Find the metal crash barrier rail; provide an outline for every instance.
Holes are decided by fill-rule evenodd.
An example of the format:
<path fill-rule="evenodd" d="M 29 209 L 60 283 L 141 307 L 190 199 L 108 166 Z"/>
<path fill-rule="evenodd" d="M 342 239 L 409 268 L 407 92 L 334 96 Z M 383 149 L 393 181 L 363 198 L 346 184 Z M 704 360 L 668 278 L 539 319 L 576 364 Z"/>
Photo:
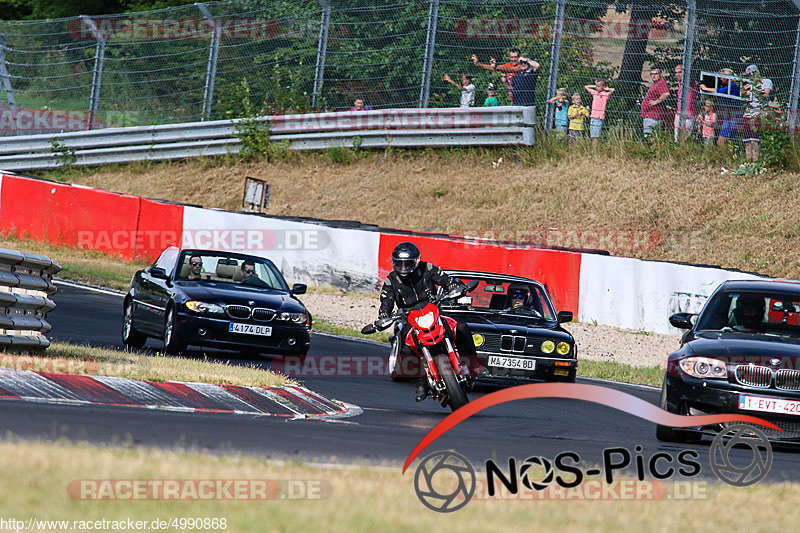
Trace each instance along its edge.
<path fill-rule="evenodd" d="M 450 146 L 533 145 L 535 141 L 534 127 L 536 123 L 535 107 L 499 106 L 483 108 L 396 109 L 266 116 L 257 118 L 132 127 L 112 128 L 75 132 L 6 137 L 0 137 L 0 169 L 12 171 L 55 168 L 66 165 L 84 166 L 231 154 L 240 153 L 240 132 L 262 125 L 272 143 L 281 143 L 291 149 L 324 149 L 336 147 L 363 148 Z"/>
<path fill-rule="evenodd" d="M 0 350 L 33 349 L 45 349 L 51 344 L 45 335 L 52 328 L 46 319 L 46 314 L 57 306 L 49 297 L 57 291 L 52 282 L 52 276 L 61 270 L 61 265 L 45 256 L 30 254 L 8 249 L 0 249 Z"/>

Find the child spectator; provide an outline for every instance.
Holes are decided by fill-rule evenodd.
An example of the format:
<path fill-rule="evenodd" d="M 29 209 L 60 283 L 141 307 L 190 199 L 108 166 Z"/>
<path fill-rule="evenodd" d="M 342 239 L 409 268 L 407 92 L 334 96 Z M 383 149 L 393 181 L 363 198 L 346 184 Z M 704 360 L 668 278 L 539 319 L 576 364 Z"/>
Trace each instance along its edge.
<path fill-rule="evenodd" d="M 453 81 L 448 74 L 444 74 L 444 80 L 457 88 L 461 93 L 459 108 L 466 108 L 470 107 L 474 104 L 476 88 L 472 83 L 472 79 L 471 75 L 465 73 L 461 75 L 461 85 Z"/>
<path fill-rule="evenodd" d="M 568 111 L 569 105 L 567 99 L 568 94 L 566 88 L 559 88 L 555 97 L 551 98 L 548 102 L 555 105 L 555 125 L 557 134 L 566 139 L 569 124 Z"/>
<path fill-rule="evenodd" d="M 606 105 L 609 97 L 615 92 L 615 89 L 606 87 L 605 79 L 597 79 L 594 85 L 586 85 L 585 88 L 592 97 L 592 105 L 590 119 L 590 135 L 595 147 L 604 123 Z"/>
<path fill-rule="evenodd" d="M 704 114 L 699 117 L 702 130 L 703 144 L 709 146 L 714 145 L 715 133 L 715 129 L 717 118 L 716 114 L 714 111 L 714 103 L 708 99 L 704 103 Z"/>
<path fill-rule="evenodd" d="M 368 105 L 365 105 L 364 100 L 360 98 L 359 98 L 354 101 L 354 104 L 352 108 L 351 106 L 351 111 L 359 111 L 372 110 L 372 107 Z"/>
<path fill-rule="evenodd" d="M 487 84 L 487 93 L 488 95 L 483 104 L 484 107 L 499 106 L 499 102 L 496 93 L 496 86 L 492 83 Z"/>
<path fill-rule="evenodd" d="M 568 132 L 570 140 L 576 140 L 584 136 L 585 128 L 585 119 L 590 117 L 590 113 L 588 108 L 582 105 L 582 100 L 579 92 L 572 95 L 572 105 L 568 108 L 569 128 Z"/>

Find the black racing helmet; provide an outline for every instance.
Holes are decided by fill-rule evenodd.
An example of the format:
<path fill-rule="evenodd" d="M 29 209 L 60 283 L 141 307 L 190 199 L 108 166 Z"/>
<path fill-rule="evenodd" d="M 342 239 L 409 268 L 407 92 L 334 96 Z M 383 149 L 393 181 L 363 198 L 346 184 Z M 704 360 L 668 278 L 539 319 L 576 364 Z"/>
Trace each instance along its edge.
<path fill-rule="evenodd" d="M 756 294 L 743 293 L 738 297 L 734 314 L 737 325 L 743 326 L 749 329 L 757 329 L 762 322 L 765 309 L 765 300 L 763 296 Z"/>
<path fill-rule="evenodd" d="M 395 247 L 392 253 L 392 263 L 394 271 L 401 277 L 405 277 L 416 269 L 420 261 L 420 251 L 417 246 L 410 242 L 402 242 Z"/>

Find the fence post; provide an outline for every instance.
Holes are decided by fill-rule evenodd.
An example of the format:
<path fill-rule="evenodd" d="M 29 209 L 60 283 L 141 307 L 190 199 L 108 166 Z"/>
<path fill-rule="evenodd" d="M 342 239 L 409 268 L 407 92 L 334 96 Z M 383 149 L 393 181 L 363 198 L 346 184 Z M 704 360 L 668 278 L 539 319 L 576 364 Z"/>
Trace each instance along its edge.
<path fill-rule="evenodd" d="M 795 5 L 798 11 L 798 25 L 797 34 L 794 52 L 792 80 L 791 85 L 789 106 L 788 115 L 788 121 L 789 129 L 792 134 L 793 140 L 795 129 L 797 116 L 798 102 L 798 96 L 800 92 L 800 2 L 795 0 Z"/>
<path fill-rule="evenodd" d="M 556 94 L 559 68 L 565 10 L 565 4 L 566 0 L 557 0 L 556 11 L 553 28 L 553 33 L 551 51 L 551 59 L 547 97 L 548 102 L 546 106 L 545 119 L 545 129 L 549 134 L 552 130 L 552 126 L 554 117 L 555 106 L 549 102 Z"/>
<path fill-rule="evenodd" d="M 2 80 L 3 89 L 5 92 L 7 101 L 10 107 L 13 109 L 17 108 L 9 74 L 6 65 L 6 58 L 5 54 L 6 50 L 6 42 L 4 36 L 0 33 L 0 77 Z"/>
<path fill-rule="evenodd" d="M 218 57 L 221 29 L 216 22 L 215 19 L 204 3 L 196 3 L 196 5 L 203 15 L 212 25 L 213 31 L 210 45 L 208 62 L 204 90 L 203 104 L 201 118 L 202 121 L 209 120 L 213 103 L 214 88 Z"/>
<path fill-rule="evenodd" d="M 321 93 L 322 87 L 324 80 L 324 73 L 326 57 L 331 8 L 329 0 L 318 0 L 319 4 L 322 9 L 319 38 L 318 43 L 318 50 L 312 98 L 312 107 L 316 108 L 317 104 L 317 98 Z"/>
<path fill-rule="evenodd" d="M 99 31 L 96 25 L 92 19 L 85 16 L 81 16 L 82 21 L 90 28 L 94 37 L 97 41 L 96 55 L 91 88 L 88 124 L 87 125 L 88 129 L 92 129 L 95 123 L 99 101 L 104 57 L 104 53 L 106 41 L 103 35 Z"/>
<path fill-rule="evenodd" d="M 438 20 L 439 0 L 430 0 L 427 31 L 426 38 L 422 80 L 421 84 L 419 102 L 419 108 L 427 108 L 429 104 L 430 88 L 436 36 Z"/>
<path fill-rule="evenodd" d="M 679 134 L 683 130 L 686 120 L 688 112 L 688 106 L 692 65 L 693 61 L 693 47 L 695 35 L 696 13 L 696 0 L 687 0 L 687 11 L 684 49 L 682 65 L 681 91 L 679 105 Z"/>

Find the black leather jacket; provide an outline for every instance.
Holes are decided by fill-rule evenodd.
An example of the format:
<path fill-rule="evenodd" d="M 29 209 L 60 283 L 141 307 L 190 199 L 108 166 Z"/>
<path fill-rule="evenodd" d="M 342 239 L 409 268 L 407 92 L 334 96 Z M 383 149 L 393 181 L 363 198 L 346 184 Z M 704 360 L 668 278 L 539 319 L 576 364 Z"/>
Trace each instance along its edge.
<path fill-rule="evenodd" d="M 379 318 L 384 318 L 391 314 L 395 306 L 401 309 L 408 309 L 428 299 L 430 295 L 435 294 L 437 285 L 447 290 L 464 285 L 459 279 L 450 277 L 438 267 L 430 263 L 421 261 L 416 269 L 403 279 L 395 272 L 391 272 L 385 280 L 380 295 L 380 303 Z"/>

